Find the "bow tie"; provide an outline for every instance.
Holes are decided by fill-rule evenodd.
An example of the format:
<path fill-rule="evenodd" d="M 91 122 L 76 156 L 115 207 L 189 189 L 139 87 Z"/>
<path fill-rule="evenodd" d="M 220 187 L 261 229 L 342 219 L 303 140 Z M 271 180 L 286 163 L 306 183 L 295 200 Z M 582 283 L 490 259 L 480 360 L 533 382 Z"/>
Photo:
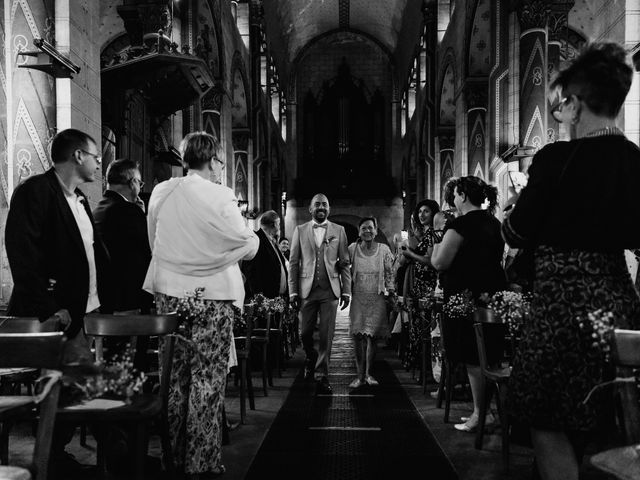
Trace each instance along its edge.
<path fill-rule="evenodd" d="M 314 223 L 313 226 L 314 230 L 316 228 L 320 228 L 327 229 L 327 224 L 320 224 Z"/>

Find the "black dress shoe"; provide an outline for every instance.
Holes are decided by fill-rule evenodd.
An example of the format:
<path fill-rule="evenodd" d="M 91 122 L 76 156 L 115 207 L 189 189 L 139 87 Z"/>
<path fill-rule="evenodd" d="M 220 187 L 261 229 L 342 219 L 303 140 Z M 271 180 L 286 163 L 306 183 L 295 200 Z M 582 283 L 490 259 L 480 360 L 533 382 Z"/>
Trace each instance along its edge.
<path fill-rule="evenodd" d="M 319 395 L 331 395 L 332 393 L 332 389 L 327 378 L 328 377 L 323 377 L 321 378 L 320 378 L 317 384 L 316 390 L 316 394 Z"/>

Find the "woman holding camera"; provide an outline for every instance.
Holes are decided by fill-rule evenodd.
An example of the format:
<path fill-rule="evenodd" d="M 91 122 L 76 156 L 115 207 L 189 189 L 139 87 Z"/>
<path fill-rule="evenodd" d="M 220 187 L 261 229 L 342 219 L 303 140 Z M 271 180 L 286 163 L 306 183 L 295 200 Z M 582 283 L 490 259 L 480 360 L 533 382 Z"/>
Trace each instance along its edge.
<path fill-rule="evenodd" d="M 640 151 L 616 125 L 616 120 L 631 85 L 633 72 L 622 46 L 612 43 L 595 43 L 588 46 L 556 79 L 551 86 L 560 88 L 562 100 L 553 109 L 554 118 L 569 126 L 571 140 L 549 144 L 536 153 L 529 169 L 529 180 L 503 227 L 503 235 L 511 247 L 530 247 L 534 249 L 535 274 L 531 318 L 525 325 L 514 363 L 509 389 L 511 414 L 520 422 L 529 425 L 541 479 L 577 480 L 584 446 L 591 435 L 599 430 L 599 420 L 612 420 L 612 408 L 606 403 L 607 389 L 597 392 L 586 401 L 589 392 L 606 378 L 606 368 L 592 320 L 604 312 L 611 312 L 615 328 L 640 329 L 640 302 L 625 264 L 624 250 L 640 247 L 640 206 L 638 202 L 637 183 L 640 176 Z"/>

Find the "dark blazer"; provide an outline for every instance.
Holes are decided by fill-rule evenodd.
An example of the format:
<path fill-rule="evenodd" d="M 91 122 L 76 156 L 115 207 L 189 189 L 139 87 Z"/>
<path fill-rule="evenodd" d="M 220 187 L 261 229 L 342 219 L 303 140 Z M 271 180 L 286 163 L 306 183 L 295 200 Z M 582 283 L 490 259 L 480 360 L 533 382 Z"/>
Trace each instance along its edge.
<path fill-rule="evenodd" d="M 110 254 L 113 275 L 111 289 L 113 293 L 114 309 L 118 311 L 140 309 L 145 313 L 149 311 L 153 296 L 141 289 L 144 281 L 151 258 L 151 251 L 148 238 L 146 216 L 140 207 L 128 201 L 120 194 L 108 189 L 93 212 L 96 228 L 100 234 Z"/>
<path fill-rule="evenodd" d="M 62 308 L 68 309 L 73 320 L 66 334 L 72 339 L 82 327 L 89 293 L 89 266 L 79 229 L 54 170 L 50 169 L 45 173 L 28 178 L 15 189 L 12 197 L 5 230 L 5 240 L 8 259 L 12 274 L 14 285 L 8 308 L 8 314 L 18 316 L 38 316 L 42 322 Z M 108 311 L 111 302 L 107 279 L 109 264 L 109 255 L 94 226 L 94 248 L 98 287 L 101 307 Z M 86 196 L 77 188 L 75 193 L 84 198 L 83 204 L 92 223 L 93 219 Z M 55 280 L 55 285 L 51 286 L 51 280 Z"/>
<path fill-rule="evenodd" d="M 263 230 L 259 229 L 256 233 L 260 241 L 258 251 L 252 260 L 242 262 L 242 271 L 245 276 L 245 289 L 247 298 L 259 293 L 263 294 L 267 298 L 276 298 L 279 294 L 281 270 L 281 264 L 285 273 L 285 285 L 288 285 L 288 275 L 285 259 L 278 247 L 271 242 Z M 284 294 L 288 296 L 288 286 L 287 286 Z"/>

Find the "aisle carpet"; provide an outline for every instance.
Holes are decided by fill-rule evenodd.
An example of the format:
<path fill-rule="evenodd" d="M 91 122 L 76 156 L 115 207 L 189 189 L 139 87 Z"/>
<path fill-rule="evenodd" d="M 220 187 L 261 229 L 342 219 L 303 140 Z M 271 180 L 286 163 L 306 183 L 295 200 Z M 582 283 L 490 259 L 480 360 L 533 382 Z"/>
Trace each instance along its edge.
<path fill-rule="evenodd" d="M 288 397 L 273 423 L 245 478 L 249 479 L 271 477 L 291 478 L 295 476 L 306 479 L 356 479 L 429 478 L 436 480 L 451 480 L 459 479 L 451 464 L 405 393 L 389 365 L 383 360 L 376 362 L 372 373 L 381 384 L 376 387 L 365 387 L 350 391 L 348 385 L 356 377 L 351 342 L 347 332 L 348 320 L 344 314 L 338 317 L 329 379 L 335 393 L 331 396 L 315 396 L 315 384 L 304 380 L 301 370 L 294 383 Z"/>

